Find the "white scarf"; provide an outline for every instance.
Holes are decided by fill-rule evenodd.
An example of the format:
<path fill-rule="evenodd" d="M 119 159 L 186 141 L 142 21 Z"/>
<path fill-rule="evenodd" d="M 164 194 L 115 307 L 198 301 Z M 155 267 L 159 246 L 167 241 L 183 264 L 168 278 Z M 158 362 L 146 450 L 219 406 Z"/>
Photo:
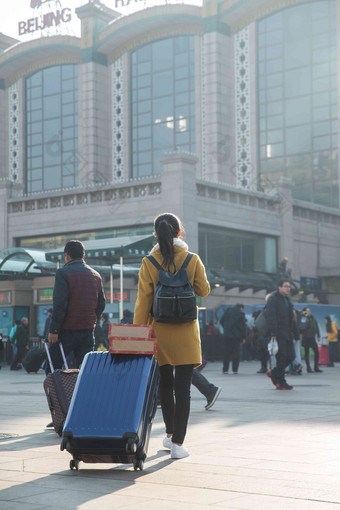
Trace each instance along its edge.
<path fill-rule="evenodd" d="M 188 245 L 182 240 L 178 238 L 173 238 L 173 244 L 182 248 L 186 250 L 188 250 Z M 151 254 L 155 252 L 155 251 L 159 249 L 159 244 L 157 243 L 153 248 L 150 253 Z"/>

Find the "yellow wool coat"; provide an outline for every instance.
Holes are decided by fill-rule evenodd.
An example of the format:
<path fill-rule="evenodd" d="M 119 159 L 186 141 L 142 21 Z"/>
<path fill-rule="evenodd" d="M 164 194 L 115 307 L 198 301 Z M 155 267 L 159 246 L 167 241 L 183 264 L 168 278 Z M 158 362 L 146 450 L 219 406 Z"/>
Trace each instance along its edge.
<path fill-rule="evenodd" d="M 158 323 L 154 321 L 150 313 L 152 307 L 156 286 L 158 279 L 158 269 L 145 257 L 142 262 L 142 265 L 139 273 L 138 294 L 135 308 L 134 319 L 134 324 L 152 324 L 158 341 L 157 356 L 157 360 L 160 366 L 167 364 L 174 366 L 186 364 L 192 364 L 196 367 L 201 364 L 201 347 L 199 325 L 198 320 L 189 323 L 173 324 Z M 206 276 L 204 265 L 197 254 L 194 254 L 187 267 L 188 278 L 193 286 L 197 296 L 204 297 L 208 295 L 210 291 L 210 286 Z M 176 268 L 180 269 L 188 253 L 187 247 L 185 243 L 176 239 L 174 243 L 175 262 Z M 162 255 L 157 244 L 151 254 L 156 259 L 159 264 L 162 264 Z"/>
<path fill-rule="evenodd" d="M 331 323 L 332 332 L 327 332 L 327 336 L 328 340 L 330 343 L 337 342 L 338 340 L 338 327 L 337 322 L 333 321 Z"/>

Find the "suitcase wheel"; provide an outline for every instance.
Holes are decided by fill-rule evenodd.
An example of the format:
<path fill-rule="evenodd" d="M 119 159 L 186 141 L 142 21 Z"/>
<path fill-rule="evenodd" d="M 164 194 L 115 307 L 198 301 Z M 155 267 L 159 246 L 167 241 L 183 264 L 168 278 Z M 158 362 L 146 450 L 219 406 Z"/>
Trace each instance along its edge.
<path fill-rule="evenodd" d="M 142 471 L 144 466 L 144 463 L 142 459 L 138 460 L 136 460 L 133 465 L 135 471 L 139 470 L 138 469 Z"/>
<path fill-rule="evenodd" d="M 125 447 L 126 453 L 136 453 L 137 449 L 137 446 L 135 442 L 132 438 L 129 438 L 127 443 Z"/>
<path fill-rule="evenodd" d="M 79 468 L 79 460 L 75 459 L 71 459 L 69 466 L 71 470 L 78 470 Z"/>

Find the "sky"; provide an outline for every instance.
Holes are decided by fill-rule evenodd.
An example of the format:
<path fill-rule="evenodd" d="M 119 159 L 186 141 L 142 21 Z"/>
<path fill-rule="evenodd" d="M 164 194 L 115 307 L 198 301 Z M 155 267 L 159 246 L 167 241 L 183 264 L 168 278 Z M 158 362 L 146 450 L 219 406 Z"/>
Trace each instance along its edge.
<path fill-rule="evenodd" d="M 37 16 L 37 12 L 30 7 L 32 0 L 0 0 L 0 32 L 10 36 L 21 41 L 28 40 L 42 36 L 40 29 L 28 34 L 19 34 L 18 23 L 33 18 Z M 75 9 L 80 6 L 86 4 L 89 0 L 49 0 L 49 4 L 44 4 L 43 8 L 45 13 L 50 7 L 54 12 L 61 7 L 52 7 L 59 2 L 62 7 L 71 9 L 72 13 L 72 20 L 68 23 L 64 23 L 62 29 L 62 33 L 71 35 L 80 36 L 80 21 L 75 13 Z M 105 5 L 124 14 L 149 6 L 157 4 L 172 3 L 191 3 L 196 5 L 202 2 L 199 0 L 118 0 L 120 4 L 124 3 L 131 2 L 129 7 L 114 8 L 116 0 L 101 0 Z"/>

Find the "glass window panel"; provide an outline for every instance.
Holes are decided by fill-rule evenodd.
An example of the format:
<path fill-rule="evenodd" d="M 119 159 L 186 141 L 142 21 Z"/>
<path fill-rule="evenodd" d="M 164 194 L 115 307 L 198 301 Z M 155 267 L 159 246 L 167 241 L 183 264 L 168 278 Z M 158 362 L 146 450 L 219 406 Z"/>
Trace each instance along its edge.
<path fill-rule="evenodd" d="M 284 141 L 283 140 L 283 132 L 280 128 L 279 130 L 274 130 L 268 131 L 267 136 L 267 140 L 269 144 L 280 142 Z"/>
<path fill-rule="evenodd" d="M 330 115 L 330 110 L 329 106 L 325 106 L 325 107 L 313 109 L 313 117 L 314 121 L 320 121 L 329 119 Z"/>
<path fill-rule="evenodd" d="M 152 134 L 153 132 L 153 143 L 155 148 L 173 147 L 174 141 L 174 124 L 173 117 L 171 118 L 165 123 L 159 124 L 153 127 Z"/>
<path fill-rule="evenodd" d="M 329 42 L 329 35 L 328 33 L 324 33 L 322 34 L 314 35 L 312 39 L 312 48 L 318 48 L 326 46 L 328 46 Z"/>
<path fill-rule="evenodd" d="M 293 127 L 286 129 L 286 154 L 301 153 L 306 152 L 311 150 L 311 125 L 306 125 L 304 126 Z"/>
<path fill-rule="evenodd" d="M 75 185 L 75 177 L 73 176 L 63 176 L 62 179 L 62 184 L 63 188 L 70 187 L 76 186 Z"/>
<path fill-rule="evenodd" d="M 72 126 L 74 123 L 74 118 L 73 114 L 72 116 L 68 115 L 70 116 L 64 116 L 62 119 L 62 121 L 63 129 Z"/>
<path fill-rule="evenodd" d="M 291 41 L 285 42 L 284 61 L 285 68 L 288 69 L 309 65 L 311 56 L 310 53 L 310 40 L 308 39 L 297 41 Z"/>
<path fill-rule="evenodd" d="M 176 80 L 175 83 L 175 94 L 180 93 L 185 91 L 188 90 L 189 86 L 188 80 L 186 79 L 182 80 Z"/>
<path fill-rule="evenodd" d="M 166 69 L 169 69 L 173 67 L 173 58 L 172 43 L 172 39 L 165 39 L 154 43 L 153 48 L 153 72 L 155 72 Z"/>
<path fill-rule="evenodd" d="M 146 177 L 147 176 L 152 175 L 152 169 L 151 164 L 146 164 L 144 165 L 138 165 L 138 176 L 142 177 Z"/>
<path fill-rule="evenodd" d="M 275 102 L 269 102 L 267 105 L 267 115 L 272 115 L 281 114 L 283 110 L 283 105 L 281 101 L 277 101 Z"/>
<path fill-rule="evenodd" d="M 34 134 L 36 135 L 31 135 L 31 144 L 33 145 L 37 145 L 41 143 L 42 141 L 41 134 Z"/>
<path fill-rule="evenodd" d="M 277 59 L 275 60 L 271 60 L 267 61 L 266 65 L 267 67 L 267 73 L 275 73 L 281 71 L 282 71 L 283 65 L 282 59 Z"/>
<path fill-rule="evenodd" d="M 313 94 L 313 105 L 314 107 L 318 107 L 326 105 L 328 105 L 329 101 L 329 93 L 327 92 L 321 92 L 323 93 L 319 93 Z"/>
<path fill-rule="evenodd" d="M 72 91 L 70 92 L 63 92 L 62 97 L 62 103 L 64 104 L 69 103 L 73 103 L 74 99 L 74 92 Z"/>
<path fill-rule="evenodd" d="M 42 87 L 35 87 L 30 90 L 30 99 L 34 99 L 41 98 L 42 94 Z"/>
<path fill-rule="evenodd" d="M 75 147 L 74 144 L 74 140 L 70 139 L 72 140 L 66 140 L 62 141 L 62 148 L 63 152 L 69 151 L 73 151 Z"/>
<path fill-rule="evenodd" d="M 40 157 L 36 157 L 38 158 L 32 158 L 31 161 L 31 166 L 32 170 L 34 168 L 41 168 L 42 166 L 42 158 Z"/>
<path fill-rule="evenodd" d="M 316 79 L 313 80 L 313 92 L 315 92 L 328 91 L 330 87 L 330 81 L 328 76 L 322 78 Z"/>
<path fill-rule="evenodd" d="M 267 92 L 267 100 L 270 101 L 275 101 L 282 98 L 282 88 L 280 87 L 275 87 L 277 88 L 268 89 Z"/>
<path fill-rule="evenodd" d="M 150 87 L 151 85 L 151 76 L 149 75 L 143 75 L 138 78 L 138 87 Z"/>
<path fill-rule="evenodd" d="M 42 130 L 42 126 L 40 122 L 36 122 L 32 124 L 30 128 L 31 128 L 30 131 L 32 134 L 37 133 L 41 133 Z"/>
<path fill-rule="evenodd" d="M 151 72 L 151 62 L 146 62 L 144 63 L 139 63 L 137 66 L 137 70 L 139 75 L 146 74 L 152 73 Z"/>
<path fill-rule="evenodd" d="M 175 57 L 175 66 L 178 67 L 183 66 L 188 64 L 188 58 L 187 54 L 183 53 L 184 54 L 176 54 Z"/>
<path fill-rule="evenodd" d="M 43 92 L 45 96 L 47 95 L 59 93 L 60 91 L 61 79 L 61 75 L 60 66 L 54 66 L 56 67 L 51 67 L 43 70 Z"/>
<path fill-rule="evenodd" d="M 328 76 L 330 71 L 328 62 L 323 63 L 317 64 L 312 67 L 312 72 L 313 78 L 320 78 L 326 76 Z"/>
<path fill-rule="evenodd" d="M 33 157 L 42 156 L 42 146 L 40 145 L 36 145 L 38 146 L 32 146 L 30 149 L 30 155 Z"/>
<path fill-rule="evenodd" d="M 42 189 L 42 181 L 38 180 L 40 181 L 30 181 L 29 186 L 29 191 L 34 192 L 43 190 Z"/>
<path fill-rule="evenodd" d="M 62 82 L 62 91 L 64 92 L 74 90 L 76 89 L 76 82 L 73 80 L 66 80 Z"/>
<path fill-rule="evenodd" d="M 148 62 L 151 58 L 151 45 L 146 45 L 144 46 L 139 48 L 138 51 L 133 54 L 133 56 L 137 57 L 132 61 L 135 62 L 144 62 Z"/>
<path fill-rule="evenodd" d="M 76 129 L 71 127 L 67 128 L 63 128 L 62 133 L 62 137 L 63 139 L 67 139 L 76 137 Z"/>
<path fill-rule="evenodd" d="M 314 34 L 322 33 L 327 32 L 330 28 L 329 24 L 330 25 L 328 17 L 325 17 L 314 20 L 312 20 L 312 30 Z"/>
<path fill-rule="evenodd" d="M 308 67 L 301 68 L 292 70 L 287 70 L 285 74 L 285 95 L 287 98 L 294 97 L 301 95 L 306 95 L 310 94 L 311 89 L 310 84 L 310 71 Z"/>
<path fill-rule="evenodd" d="M 278 58 L 282 56 L 282 45 L 277 45 L 273 46 L 268 46 L 266 52 L 266 58 L 269 60 Z"/>
<path fill-rule="evenodd" d="M 44 140 L 45 142 L 49 142 L 56 139 L 60 139 L 61 124 L 61 120 L 59 117 L 58 119 L 48 120 L 44 122 Z"/>
<path fill-rule="evenodd" d="M 303 38 L 307 36 L 308 30 L 308 26 L 306 22 L 306 19 L 308 11 L 308 6 L 303 5 L 288 9 L 283 10 L 283 16 L 285 31 L 285 37 L 289 40 L 295 40 Z"/>
<path fill-rule="evenodd" d="M 53 96 L 44 97 L 43 103 L 44 115 L 44 119 L 54 118 L 55 117 L 59 117 L 60 115 L 60 96 L 58 95 L 51 95 Z"/>
<path fill-rule="evenodd" d="M 163 120 L 167 117 L 171 116 L 173 113 L 173 98 L 174 97 L 170 96 L 165 98 L 159 99 L 155 99 L 153 102 L 153 114 L 154 120 L 158 119 Z"/>
<path fill-rule="evenodd" d="M 44 177 L 45 185 L 45 189 L 51 189 L 60 188 L 61 186 L 61 170 L 60 166 L 52 166 L 54 167 L 49 167 L 45 168 L 45 173 Z"/>
<path fill-rule="evenodd" d="M 314 49 L 312 55 L 312 62 L 315 64 L 327 61 L 329 58 L 329 48 L 327 47 L 322 47 L 320 48 Z"/>
<path fill-rule="evenodd" d="M 168 95 L 173 94 L 173 76 L 171 71 L 165 71 L 157 74 L 153 74 L 152 78 L 153 84 L 153 91 L 154 97 Z"/>
<path fill-rule="evenodd" d="M 61 144 L 57 142 L 52 142 L 44 144 L 44 166 L 49 165 L 56 165 L 61 163 Z"/>
<path fill-rule="evenodd" d="M 314 138 L 313 143 L 314 150 L 319 151 L 317 150 L 322 150 L 330 148 L 331 143 L 330 136 L 324 136 L 320 137 Z"/>
<path fill-rule="evenodd" d="M 187 78 L 189 75 L 189 68 L 186 66 L 185 66 L 175 69 L 175 77 L 176 79 L 180 79 Z"/>
<path fill-rule="evenodd" d="M 304 97 L 293 99 L 288 99 L 285 104 L 285 122 L 287 126 L 289 126 L 306 123 L 311 121 L 311 100 L 310 96 L 306 96 L 308 97 Z"/>
<path fill-rule="evenodd" d="M 72 65 L 64 65 L 61 67 L 62 71 L 62 77 L 63 81 L 65 79 L 73 78 L 75 74 L 76 68 Z"/>
<path fill-rule="evenodd" d="M 275 31 L 281 28 L 282 13 L 277 13 L 273 15 L 268 17 L 265 21 L 266 21 L 266 30 L 269 31 Z"/>
<path fill-rule="evenodd" d="M 151 111 L 151 101 L 149 100 L 147 101 L 142 101 L 138 102 L 138 113 L 142 113 L 146 112 Z"/>
<path fill-rule="evenodd" d="M 150 152 L 139 152 L 138 157 L 138 164 L 152 163 L 151 162 L 152 157 Z"/>
<path fill-rule="evenodd" d="M 151 138 L 147 139 L 142 139 L 138 141 L 138 150 L 141 151 L 151 150 Z"/>
<path fill-rule="evenodd" d="M 151 90 L 148 86 L 147 88 L 144 88 L 138 89 L 137 93 L 138 101 L 144 100 L 150 98 L 151 96 Z"/>
<path fill-rule="evenodd" d="M 314 123 L 313 128 L 313 135 L 316 136 L 329 135 L 331 130 L 330 122 L 328 121 L 326 122 L 318 122 Z"/>
<path fill-rule="evenodd" d="M 277 116 L 272 116 L 267 118 L 267 128 L 268 130 L 281 128 L 283 123 L 282 116 L 280 115 L 275 115 Z M 261 124 L 260 122 L 260 126 L 261 128 Z M 265 126 L 265 123 L 264 124 Z"/>
<path fill-rule="evenodd" d="M 30 122 L 41 121 L 42 119 L 42 110 L 36 110 L 31 113 L 29 118 L 28 119 L 29 124 Z"/>
<path fill-rule="evenodd" d="M 38 99 L 32 100 L 31 103 L 31 110 L 34 110 L 41 109 L 42 105 L 42 102 L 40 98 Z"/>
<path fill-rule="evenodd" d="M 71 104 L 67 104 L 62 106 L 62 112 L 63 116 L 66 115 L 74 114 L 74 105 L 72 102 Z"/>
<path fill-rule="evenodd" d="M 276 31 L 267 32 L 266 37 L 266 44 L 271 46 L 282 42 L 282 36 L 281 31 L 278 30 Z"/>
<path fill-rule="evenodd" d="M 282 73 L 277 73 L 273 74 L 267 75 L 266 86 L 269 87 L 273 87 L 282 86 L 283 80 L 283 78 Z"/>
<path fill-rule="evenodd" d="M 147 114 L 142 114 L 138 116 L 138 125 L 143 125 L 152 123 L 151 122 L 151 113 L 145 113 Z"/>

